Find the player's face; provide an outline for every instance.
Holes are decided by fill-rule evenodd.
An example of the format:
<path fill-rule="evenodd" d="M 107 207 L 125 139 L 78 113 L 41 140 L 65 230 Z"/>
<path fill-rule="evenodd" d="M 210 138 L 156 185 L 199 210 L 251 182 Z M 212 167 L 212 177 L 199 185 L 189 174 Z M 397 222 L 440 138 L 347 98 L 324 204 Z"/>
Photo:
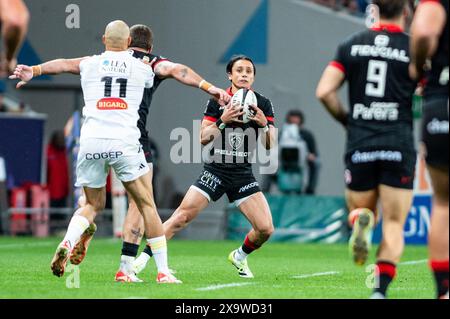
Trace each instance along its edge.
<path fill-rule="evenodd" d="M 287 123 L 290 124 L 295 124 L 299 126 L 301 125 L 301 118 L 297 116 L 289 116 L 287 120 Z"/>
<path fill-rule="evenodd" d="M 244 88 L 250 88 L 254 82 L 254 78 L 255 78 L 253 65 L 250 61 L 244 60 L 238 60 L 233 65 L 231 73 L 227 74 L 229 79 L 235 87 L 239 89 Z"/>

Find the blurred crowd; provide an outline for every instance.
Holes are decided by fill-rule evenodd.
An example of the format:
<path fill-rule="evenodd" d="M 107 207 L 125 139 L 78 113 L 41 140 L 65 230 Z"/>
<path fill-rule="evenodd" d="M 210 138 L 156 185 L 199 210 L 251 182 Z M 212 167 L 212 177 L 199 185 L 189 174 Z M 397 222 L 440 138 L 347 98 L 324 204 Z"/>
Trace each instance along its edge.
<path fill-rule="evenodd" d="M 337 11 L 344 10 L 348 11 L 351 14 L 357 15 L 361 16 L 364 15 L 367 5 L 371 4 L 370 3 L 370 0 L 311 0 L 315 3 L 326 6 L 333 9 Z"/>

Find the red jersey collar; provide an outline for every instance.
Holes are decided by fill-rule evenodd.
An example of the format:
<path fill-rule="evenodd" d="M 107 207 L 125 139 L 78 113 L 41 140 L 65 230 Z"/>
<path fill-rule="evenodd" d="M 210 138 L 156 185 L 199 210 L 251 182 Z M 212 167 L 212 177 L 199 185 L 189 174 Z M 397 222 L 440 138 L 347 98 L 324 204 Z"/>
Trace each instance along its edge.
<path fill-rule="evenodd" d="M 402 29 L 399 25 L 393 24 L 378 24 L 380 25 L 371 28 L 371 30 L 376 31 L 387 31 L 393 33 L 395 33 L 404 32 L 403 27 Z"/>
<path fill-rule="evenodd" d="M 232 87 L 230 87 L 225 91 L 232 97 L 234 94 L 232 92 Z M 248 89 L 254 92 L 253 88 Z"/>

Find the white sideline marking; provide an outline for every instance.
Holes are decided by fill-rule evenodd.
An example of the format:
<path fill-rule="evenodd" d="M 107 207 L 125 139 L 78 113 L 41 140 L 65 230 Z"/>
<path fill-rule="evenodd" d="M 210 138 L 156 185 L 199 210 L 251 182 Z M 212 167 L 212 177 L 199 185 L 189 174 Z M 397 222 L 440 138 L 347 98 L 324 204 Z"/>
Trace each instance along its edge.
<path fill-rule="evenodd" d="M 57 244 L 58 243 L 52 242 L 43 242 L 39 243 L 28 243 L 18 244 L 20 243 L 12 244 L 0 244 L 0 249 L 5 248 L 7 249 L 12 248 L 26 248 L 31 247 L 50 246 L 55 245 L 56 248 Z"/>
<path fill-rule="evenodd" d="M 314 277 L 322 276 L 335 275 L 339 274 L 340 272 L 335 271 L 331 271 L 329 272 L 323 272 L 310 274 L 300 275 L 292 276 L 292 278 L 299 279 Z"/>
<path fill-rule="evenodd" d="M 413 265 L 420 264 L 428 262 L 428 260 L 426 259 L 421 259 L 423 260 L 408 261 L 399 263 L 399 265 Z"/>
<path fill-rule="evenodd" d="M 237 287 L 251 285 L 256 283 L 249 282 L 245 282 L 243 283 L 235 283 L 225 284 L 215 285 L 199 288 L 198 288 L 194 290 L 201 291 L 207 291 L 216 290 L 233 287 Z"/>

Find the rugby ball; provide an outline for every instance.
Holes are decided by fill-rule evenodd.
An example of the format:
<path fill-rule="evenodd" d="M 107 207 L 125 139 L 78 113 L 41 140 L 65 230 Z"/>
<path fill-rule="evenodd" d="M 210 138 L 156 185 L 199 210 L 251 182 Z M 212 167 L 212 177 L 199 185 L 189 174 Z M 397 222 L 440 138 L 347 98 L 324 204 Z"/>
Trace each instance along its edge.
<path fill-rule="evenodd" d="M 253 91 L 246 89 L 239 89 L 233 96 L 231 105 L 234 107 L 239 107 L 243 108 L 244 113 L 241 117 L 237 118 L 242 121 L 244 122 L 242 123 L 247 123 L 252 119 L 250 118 L 254 115 L 254 111 L 248 106 L 251 105 L 257 105 L 257 100 L 256 96 Z"/>

